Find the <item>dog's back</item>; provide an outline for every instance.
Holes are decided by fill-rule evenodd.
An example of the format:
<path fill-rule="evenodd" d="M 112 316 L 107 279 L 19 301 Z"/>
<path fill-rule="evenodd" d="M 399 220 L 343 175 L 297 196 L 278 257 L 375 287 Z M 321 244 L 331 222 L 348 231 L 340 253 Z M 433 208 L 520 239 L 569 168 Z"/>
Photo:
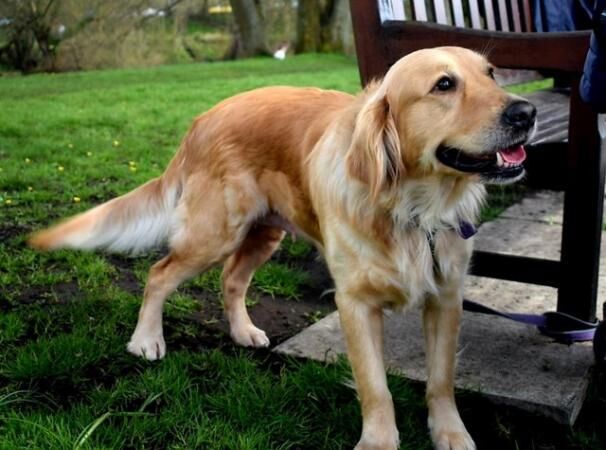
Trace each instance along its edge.
<path fill-rule="evenodd" d="M 189 179 L 200 175 L 217 183 L 238 173 L 249 172 L 258 180 L 269 209 L 276 207 L 285 215 L 300 213 L 306 209 L 303 205 L 309 205 L 308 194 L 301 166 L 309 152 L 338 112 L 352 103 L 353 97 L 344 93 L 311 88 L 272 87 L 253 90 L 227 99 L 197 118 L 183 140 L 179 150 L 163 175 L 128 193 L 72 218 L 56 226 L 33 235 L 29 242 L 35 248 L 50 250 L 66 247 L 84 249 L 103 248 L 110 251 L 137 253 L 166 241 L 175 226 L 174 212 L 183 194 L 191 198 L 202 197 L 206 194 L 197 183 L 189 183 Z M 313 212 L 308 210 L 299 220 L 309 223 Z M 304 224 L 313 235 L 315 223 Z M 190 188 L 196 192 L 186 192 Z"/>

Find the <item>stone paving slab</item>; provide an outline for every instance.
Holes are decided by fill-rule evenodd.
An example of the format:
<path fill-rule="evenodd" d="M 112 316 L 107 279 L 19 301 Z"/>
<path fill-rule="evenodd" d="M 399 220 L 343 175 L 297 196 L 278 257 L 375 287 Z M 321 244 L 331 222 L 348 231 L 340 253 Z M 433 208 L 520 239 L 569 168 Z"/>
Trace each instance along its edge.
<path fill-rule="evenodd" d="M 499 218 L 519 219 L 535 221 L 561 225 L 563 221 L 563 215 L 564 193 L 560 192 L 543 190 L 529 192 L 520 202 L 507 209 Z M 605 212 L 606 210 L 606 198 L 605 200 Z"/>
<path fill-rule="evenodd" d="M 482 225 L 474 242 L 474 249 L 514 255 L 534 257 L 556 260 L 560 260 L 561 234 L 564 195 L 560 192 L 550 191 L 535 191 L 530 193 L 519 203 L 510 207 L 497 219 Z M 548 310 L 555 310 L 557 291 L 552 288 L 483 278 L 467 283 L 470 299 L 480 299 L 488 305 L 502 309 L 508 309 L 510 305 L 523 312 L 540 312 Z M 601 305 L 606 299 L 606 233 L 602 233 L 599 286 L 597 314 L 599 318 L 603 318 Z M 490 295 L 492 289 L 506 295 Z M 476 295 L 479 291 L 483 295 Z M 529 293 L 524 295 L 524 290 Z M 472 280 L 476 277 L 468 277 Z"/>
<path fill-rule="evenodd" d="M 563 208 L 564 196 L 563 192 L 547 191 L 534 191 L 523 198 L 522 201 L 508 208 L 504 213 L 500 215 L 500 218 L 517 219 L 548 223 L 549 224 L 557 224 L 562 225 L 563 219 Z"/>
<path fill-rule="evenodd" d="M 519 324 L 497 317 L 465 313 L 462 326 L 459 363 L 456 382 L 458 388 L 480 392 L 493 401 L 540 413 L 563 423 L 573 423 L 583 402 L 589 377 L 588 370 L 594 360 L 590 344 L 577 344 L 570 346 L 554 343 L 531 327 Z M 538 191 L 530 194 L 518 204 L 509 208 L 496 220 L 483 225 L 476 236 L 475 249 L 558 260 L 560 252 L 563 197 L 560 192 Z M 465 297 L 504 311 L 535 313 L 555 310 L 557 291 L 552 288 L 479 277 L 469 276 L 465 288 Z M 386 334 L 385 357 L 388 368 L 414 380 L 425 381 L 425 365 L 420 315 L 419 311 L 413 310 L 404 315 L 390 313 L 386 320 Z M 292 355 L 320 360 L 331 360 L 345 351 L 337 314 L 333 313 L 277 347 L 275 351 Z M 606 296 L 606 270 L 601 270 L 598 312 Z M 603 237 L 601 267 L 606 269 L 606 244 Z"/>
<path fill-rule="evenodd" d="M 456 381 L 457 388 L 481 393 L 494 402 L 513 406 L 550 417 L 561 423 L 573 424 L 584 400 L 588 381 L 588 372 L 593 356 L 591 346 L 578 344 L 571 346 L 554 343 L 549 339 L 539 334 L 532 328 L 500 318 L 488 318 L 475 314 L 465 313 L 462 323 Z M 385 331 L 385 362 L 389 369 L 415 381 L 426 381 L 421 315 L 419 310 L 411 310 L 404 314 L 396 313 L 386 314 Z M 279 353 L 322 361 L 334 361 L 337 356 L 346 352 L 337 313 L 335 312 L 275 348 Z"/>
<path fill-rule="evenodd" d="M 521 219 L 499 218 L 481 226 L 474 242 L 474 249 L 513 255 L 527 256 L 555 260 L 560 260 L 561 234 L 561 226 Z"/>

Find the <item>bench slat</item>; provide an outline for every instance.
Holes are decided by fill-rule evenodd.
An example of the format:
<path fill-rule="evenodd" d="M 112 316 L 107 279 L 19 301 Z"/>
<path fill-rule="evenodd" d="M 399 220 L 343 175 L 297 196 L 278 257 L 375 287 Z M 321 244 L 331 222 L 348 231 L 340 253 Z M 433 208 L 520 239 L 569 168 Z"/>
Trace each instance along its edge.
<path fill-rule="evenodd" d="M 463 7 L 462 0 L 452 0 L 452 5 L 455 25 L 458 27 L 462 27 L 464 28 L 466 26 L 465 21 Z"/>
<path fill-rule="evenodd" d="M 536 91 L 525 96 L 525 98 L 536 106 L 538 115 L 543 115 L 552 113 L 555 111 L 563 110 L 564 107 L 568 106 L 568 102 L 564 103 L 557 102 L 549 103 L 548 104 L 549 100 L 538 100 L 534 95 L 543 92 L 547 93 L 551 93 L 551 91 Z"/>
<path fill-rule="evenodd" d="M 555 115 L 557 115 L 557 118 L 568 117 L 568 110 L 567 105 L 556 104 L 552 105 L 543 105 L 533 102 L 537 107 L 537 113 L 540 123 L 545 123 L 549 122 L 550 117 L 556 118 Z"/>
<path fill-rule="evenodd" d="M 522 0 L 523 4 L 523 8 L 525 23 L 525 27 L 524 31 L 528 32 L 532 32 L 533 30 L 530 5 L 530 0 Z"/>
<path fill-rule="evenodd" d="M 569 109 L 569 99 L 567 95 L 559 92 L 549 91 L 537 91 L 523 96 L 537 107 L 537 131 L 529 143 L 535 145 L 548 142 L 557 142 L 566 141 L 568 137 Z"/>
<path fill-rule="evenodd" d="M 504 0 L 498 0 L 498 10 L 499 14 L 500 26 L 502 31 L 508 31 L 510 30 L 508 18 L 506 1 Z"/>
<path fill-rule="evenodd" d="M 520 13 L 518 0 L 514 0 L 509 4 L 511 4 L 511 8 L 513 23 L 514 31 L 517 32 L 521 32 L 522 30 Z"/>
<path fill-rule="evenodd" d="M 427 12 L 426 7 L 425 0 L 413 0 L 413 4 L 414 10 L 415 20 L 422 21 L 427 21 Z"/>
<path fill-rule="evenodd" d="M 434 0 L 434 4 L 436 20 L 437 23 L 448 25 L 448 20 L 445 7 L 444 0 Z"/>
<path fill-rule="evenodd" d="M 544 136 L 539 137 L 535 137 L 529 145 L 535 145 L 554 142 L 568 142 L 568 128 L 564 129 L 560 129 L 558 132 L 547 134 Z"/>
<path fill-rule="evenodd" d="M 404 20 L 406 19 L 404 7 L 404 4 L 402 0 L 377 0 L 381 22 L 382 23 L 392 20 Z"/>
<path fill-rule="evenodd" d="M 469 0 L 469 7 L 472 27 L 476 29 L 482 29 L 481 19 L 480 16 L 479 11 L 478 0 Z"/>
<path fill-rule="evenodd" d="M 569 114 L 560 110 L 560 111 L 553 112 L 551 116 L 544 116 L 541 118 L 539 118 L 537 134 L 550 134 L 555 130 L 561 128 L 567 128 Z"/>
<path fill-rule="evenodd" d="M 484 7 L 485 11 L 486 21 L 486 29 L 493 31 L 496 31 L 496 26 L 494 13 L 492 0 L 483 0 Z"/>

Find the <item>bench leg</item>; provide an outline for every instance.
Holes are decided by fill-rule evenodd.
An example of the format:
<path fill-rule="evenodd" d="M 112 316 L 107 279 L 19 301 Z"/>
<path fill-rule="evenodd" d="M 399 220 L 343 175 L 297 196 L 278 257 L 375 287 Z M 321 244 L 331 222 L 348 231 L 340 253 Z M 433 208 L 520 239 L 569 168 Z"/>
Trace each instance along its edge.
<path fill-rule="evenodd" d="M 585 320 L 594 320 L 596 313 L 597 291 L 598 286 L 605 176 L 606 170 L 606 146 L 596 126 L 597 116 L 590 107 L 581 101 L 578 92 L 578 78 L 572 82 L 570 109 L 569 145 L 567 155 L 567 174 L 564 207 L 564 217 L 561 252 L 561 282 L 558 292 L 557 310 Z"/>

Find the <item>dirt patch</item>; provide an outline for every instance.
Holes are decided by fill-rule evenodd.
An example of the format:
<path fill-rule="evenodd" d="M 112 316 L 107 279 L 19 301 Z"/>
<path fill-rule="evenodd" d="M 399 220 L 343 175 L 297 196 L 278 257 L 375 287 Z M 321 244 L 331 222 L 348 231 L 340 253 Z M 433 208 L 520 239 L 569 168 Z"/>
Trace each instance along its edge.
<path fill-rule="evenodd" d="M 14 305 L 47 304 L 47 303 L 60 304 L 67 303 L 80 297 L 82 293 L 76 281 L 70 282 L 62 282 L 51 285 L 32 285 L 24 288 L 16 295 L 12 296 L 14 301 L 10 302 L 0 302 L 0 306 L 6 310 L 11 309 Z"/>
<path fill-rule="evenodd" d="M 272 345 L 276 345 L 296 334 L 335 309 L 332 291 L 332 281 L 325 265 L 316 251 L 311 251 L 307 256 L 295 258 L 282 251 L 278 251 L 272 260 L 288 265 L 292 268 L 305 273 L 309 280 L 301 287 L 298 299 L 286 299 L 277 296 L 273 297 L 251 286 L 247 296 L 254 301 L 248 308 L 252 321 L 267 333 Z M 186 313 L 178 321 L 173 318 L 165 320 L 165 335 L 168 341 L 173 341 L 170 346 L 199 347 L 209 348 L 231 344 L 228 321 L 224 318 L 219 294 L 193 286 L 188 286 L 179 290 L 200 301 L 200 310 L 195 313 Z M 47 286 L 33 285 L 22 289 L 14 299 L 13 305 L 43 303 L 63 304 L 80 298 L 82 293 L 76 280 Z M 143 284 L 136 275 L 134 270 L 137 260 L 133 258 L 117 255 L 105 255 L 106 261 L 114 267 L 116 272 L 113 282 L 121 289 L 141 298 L 143 294 Z M 22 227 L 5 227 L 0 230 L 4 236 L 14 236 L 27 231 Z M 163 253 L 159 250 L 150 260 L 159 260 Z M 8 310 L 11 306 L 2 302 Z"/>
<path fill-rule="evenodd" d="M 7 224 L 3 224 L 5 225 L 0 226 L 0 242 L 6 242 L 14 238 L 26 235 L 31 231 L 29 228 L 21 225 Z"/>
<path fill-rule="evenodd" d="M 278 251 L 271 260 L 286 264 L 295 269 L 306 273 L 309 281 L 301 287 L 299 299 L 286 299 L 265 294 L 251 286 L 247 296 L 257 303 L 248 306 L 249 313 L 254 323 L 266 332 L 273 346 L 296 334 L 335 309 L 331 291 L 333 284 L 325 264 L 319 257 L 317 251 L 312 251 L 304 257 L 295 258 L 282 251 Z M 171 346 L 198 347 L 210 348 L 230 343 L 228 321 L 224 318 L 219 294 L 193 286 L 189 286 L 178 290 L 200 301 L 200 310 L 183 320 L 196 322 L 195 336 L 182 331 L 182 323 L 165 320 L 165 335 Z M 134 273 L 135 259 L 117 255 L 106 255 L 106 260 L 115 267 L 117 272 L 115 282 L 120 288 L 134 295 L 142 296 L 143 292 L 142 284 Z M 162 252 L 157 252 L 152 260 L 161 259 Z"/>
<path fill-rule="evenodd" d="M 301 294 L 298 299 L 287 299 L 265 295 L 254 289 L 250 288 L 250 297 L 258 299 L 259 303 L 249 308 L 249 313 L 253 322 L 267 333 L 272 345 L 276 345 L 298 333 L 308 326 L 336 309 L 332 292 L 333 284 L 326 266 L 315 250 L 303 257 L 294 258 L 281 249 L 271 260 L 286 264 L 307 275 L 308 281 L 300 290 Z M 227 331 L 227 323 L 223 320 L 224 326 Z"/>
<path fill-rule="evenodd" d="M 336 308 L 330 288 L 332 290 L 332 281 L 325 265 L 318 257 L 317 253 L 313 251 L 306 257 L 294 259 L 278 252 L 272 260 L 288 264 L 292 267 L 305 272 L 309 278 L 308 282 L 301 289 L 301 296 L 297 299 L 288 299 L 267 295 L 251 286 L 248 292 L 247 297 L 257 302 L 253 305 L 248 306 L 249 315 L 256 326 L 264 330 L 269 338 L 272 346 L 276 345 L 293 336 L 332 311 Z M 185 292 L 199 300 L 202 306 L 201 311 L 195 314 L 194 320 L 200 324 L 202 334 L 204 339 L 208 339 L 207 346 L 212 342 L 219 345 L 232 343 L 229 337 L 229 324 L 224 317 L 218 294 L 190 286 Z"/>
<path fill-rule="evenodd" d="M 114 283 L 123 290 L 134 295 L 142 295 L 143 290 L 141 284 L 134 272 L 135 259 L 115 254 L 106 254 L 105 257 L 106 261 L 113 265 L 117 273 Z"/>

